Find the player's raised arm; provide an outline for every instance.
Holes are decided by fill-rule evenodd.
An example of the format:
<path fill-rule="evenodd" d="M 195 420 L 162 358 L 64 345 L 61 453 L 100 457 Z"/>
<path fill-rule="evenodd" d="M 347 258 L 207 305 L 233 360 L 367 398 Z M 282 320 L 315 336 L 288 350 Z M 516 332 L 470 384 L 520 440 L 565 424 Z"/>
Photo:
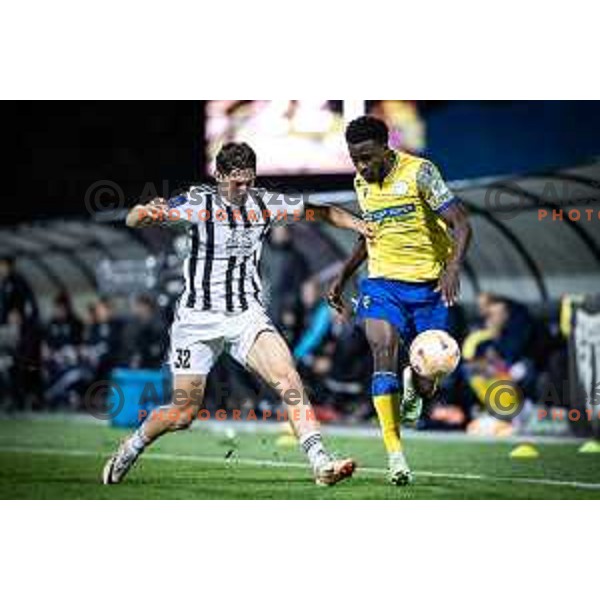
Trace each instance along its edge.
<path fill-rule="evenodd" d="M 131 228 L 138 228 L 154 226 L 164 223 L 166 219 L 167 205 L 166 201 L 162 198 L 155 198 L 147 204 L 139 204 L 133 207 L 128 213 L 125 221 L 127 226 Z"/>
<path fill-rule="evenodd" d="M 373 232 L 369 224 L 351 213 L 337 206 L 315 205 L 306 204 L 306 211 L 310 210 L 315 219 L 324 221 L 336 227 L 347 229 L 354 231 L 369 239 L 373 237 Z"/>
<path fill-rule="evenodd" d="M 167 227 L 184 228 L 198 221 L 200 213 L 198 209 L 202 201 L 202 195 L 193 188 L 189 192 L 167 200 L 163 198 L 156 198 L 145 204 L 139 204 L 132 208 L 126 218 L 126 226 L 133 228 L 137 228 L 157 226 Z"/>
<path fill-rule="evenodd" d="M 448 226 L 453 242 L 452 254 L 447 261 L 444 270 L 440 276 L 438 288 L 446 304 L 450 306 L 454 305 L 458 298 L 460 291 L 460 269 L 468 248 L 472 233 L 467 211 L 459 199 L 455 197 L 444 181 L 439 171 L 432 163 L 424 162 L 418 174 L 418 185 L 421 196 Z"/>
<path fill-rule="evenodd" d="M 355 245 L 351 254 L 344 264 L 340 272 L 336 277 L 331 285 L 327 296 L 327 300 L 331 307 L 338 312 L 342 313 L 344 308 L 343 295 L 343 291 L 346 284 L 367 257 L 367 245 L 364 237 L 360 237 Z"/>

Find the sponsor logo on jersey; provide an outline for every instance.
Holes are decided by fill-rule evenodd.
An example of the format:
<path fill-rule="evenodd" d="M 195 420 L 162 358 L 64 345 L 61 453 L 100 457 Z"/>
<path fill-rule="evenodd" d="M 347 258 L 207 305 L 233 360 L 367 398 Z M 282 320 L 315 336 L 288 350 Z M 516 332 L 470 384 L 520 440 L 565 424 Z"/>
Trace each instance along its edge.
<path fill-rule="evenodd" d="M 399 206 L 391 207 L 371 212 L 366 215 L 365 220 L 373 222 L 380 222 L 389 219 L 403 218 L 414 213 L 415 211 L 415 204 L 412 203 Z"/>

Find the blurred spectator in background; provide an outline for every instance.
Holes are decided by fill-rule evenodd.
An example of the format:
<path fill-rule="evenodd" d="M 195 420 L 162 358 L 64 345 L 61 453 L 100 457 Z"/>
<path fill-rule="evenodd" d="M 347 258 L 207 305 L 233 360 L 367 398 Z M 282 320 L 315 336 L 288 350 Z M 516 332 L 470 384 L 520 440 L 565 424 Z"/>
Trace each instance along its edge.
<path fill-rule="evenodd" d="M 61 293 L 54 298 L 51 319 L 45 329 L 42 347 L 42 354 L 45 390 L 45 397 L 48 407 L 53 408 L 63 406 L 78 408 L 86 383 L 89 379 L 89 374 L 83 366 L 81 359 L 81 347 L 83 340 L 83 322 L 75 315 L 70 298 L 66 293 Z"/>
<path fill-rule="evenodd" d="M 277 226 L 272 229 L 269 242 L 269 248 L 271 252 L 270 260 L 264 264 L 268 271 L 265 281 L 269 282 L 268 312 L 277 327 L 286 330 L 294 329 L 298 323 L 297 319 L 298 313 L 301 309 L 300 302 L 302 284 L 308 279 L 310 273 L 308 264 L 302 253 L 295 247 L 289 227 Z"/>
<path fill-rule="evenodd" d="M 44 353 L 47 357 L 48 352 L 59 352 L 65 348 L 73 348 L 78 349 L 82 341 L 83 329 L 83 322 L 75 315 L 70 298 L 66 293 L 61 293 L 55 297 L 53 302 L 51 319 L 46 328 L 44 338 Z"/>
<path fill-rule="evenodd" d="M 123 361 L 130 369 L 161 369 L 168 336 L 162 317 L 153 299 L 147 295 L 140 295 L 134 299 L 132 308 L 133 316 L 130 322 L 126 325 L 124 333 Z"/>
<path fill-rule="evenodd" d="M 319 282 L 315 279 L 310 279 L 302 285 L 301 290 L 302 313 L 303 319 L 303 333 L 294 348 L 293 353 L 296 360 L 309 365 L 314 359 L 313 355 L 328 334 L 332 324 L 332 316 L 327 301 L 321 296 Z"/>
<path fill-rule="evenodd" d="M 331 336 L 333 343 L 331 349 L 331 365 L 324 382 L 330 396 L 332 404 L 339 413 L 343 414 L 353 421 L 358 422 L 372 418 L 375 413 L 369 394 L 372 369 L 371 351 L 362 328 L 352 317 L 351 310 L 347 306 L 342 315 L 334 315 L 331 330 Z"/>
<path fill-rule="evenodd" d="M 13 309 L 8 314 L 6 323 L 0 326 L 0 399 L 5 408 L 10 411 L 15 410 L 31 409 L 39 407 L 40 401 L 41 380 L 40 373 L 40 341 L 39 328 L 26 320 L 18 309 Z"/>
<path fill-rule="evenodd" d="M 280 401 L 277 395 L 270 388 L 254 378 L 244 367 L 225 352 L 219 359 L 208 377 L 204 402 L 204 406 L 213 414 L 220 409 L 230 410 L 235 409 L 242 409 L 242 415 L 246 415 L 248 410 L 256 410 L 258 415 L 267 410 L 273 414 L 280 406 Z"/>
<path fill-rule="evenodd" d="M 544 325 L 533 317 L 525 306 L 513 300 L 483 292 L 478 298 L 478 308 L 481 321 L 481 326 L 466 337 L 463 346 L 463 371 L 475 396 L 481 403 L 485 403 L 487 392 L 499 381 L 513 383 L 516 387 L 503 386 L 504 403 L 517 402 L 520 394 L 528 401 L 536 400 L 536 385 L 539 366 L 545 364 L 547 357 L 543 350 L 544 345 L 549 339 L 549 334 Z M 505 422 L 488 421 L 476 420 L 469 426 L 469 430 L 476 433 L 481 431 L 499 435 L 512 433 L 513 427 Z"/>
<path fill-rule="evenodd" d="M 0 396 L 4 396 L 4 402 L 9 410 L 35 407 L 39 402 L 41 386 L 40 367 L 40 330 L 38 310 L 36 299 L 27 281 L 15 270 L 15 258 L 3 255 L 0 259 L 0 366 L 2 373 L 0 380 Z"/>
<path fill-rule="evenodd" d="M 86 327 L 84 339 L 84 351 L 85 361 L 95 381 L 109 380 L 111 370 L 117 365 L 119 358 L 122 354 L 122 339 L 123 323 L 115 316 L 112 302 L 107 298 L 100 298 L 91 308 L 89 321 Z"/>
<path fill-rule="evenodd" d="M 486 293 L 480 293 L 477 299 L 479 314 L 483 327 L 494 334 L 494 349 L 508 364 L 514 364 L 529 353 L 532 345 L 532 335 L 536 327 L 535 321 L 525 306 L 511 299 Z"/>
<path fill-rule="evenodd" d="M 339 415 L 327 401 L 328 394 L 324 386 L 324 379 L 331 369 L 331 345 L 329 341 L 332 319 L 331 311 L 327 303 L 321 296 L 319 282 L 313 278 L 304 282 L 301 288 L 300 298 L 301 302 L 302 332 L 293 349 L 293 354 L 303 379 L 311 391 L 317 417 L 321 422 L 325 422 L 337 419 Z"/>
<path fill-rule="evenodd" d="M 2 256 L 0 259 L 0 325 L 8 323 L 8 314 L 14 310 L 18 311 L 24 323 L 38 323 L 38 309 L 35 297 L 28 283 L 15 269 L 15 263 L 14 258 L 7 256 Z"/>
<path fill-rule="evenodd" d="M 294 348 L 294 356 L 304 377 L 313 393 L 316 413 L 321 422 L 335 421 L 345 418 L 360 422 L 373 416 L 372 406 L 364 392 L 369 384 L 372 365 L 370 350 L 362 329 L 352 318 L 351 311 L 347 308 L 343 315 L 335 315 L 321 294 L 320 284 L 314 277 L 303 284 L 301 294 L 304 322 L 302 333 Z"/>
<path fill-rule="evenodd" d="M 7 315 L 6 322 L 0 325 L 0 406 L 8 410 L 15 408 L 14 403 L 18 395 L 16 384 L 15 369 L 18 358 L 17 350 L 20 336 L 20 328 L 21 318 L 18 311 L 13 311 Z"/>

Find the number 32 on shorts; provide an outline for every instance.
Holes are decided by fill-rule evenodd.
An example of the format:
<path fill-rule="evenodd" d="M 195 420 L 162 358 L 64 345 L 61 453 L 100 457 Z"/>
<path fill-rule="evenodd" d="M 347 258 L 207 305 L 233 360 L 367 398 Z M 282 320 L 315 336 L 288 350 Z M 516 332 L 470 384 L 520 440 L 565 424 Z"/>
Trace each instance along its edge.
<path fill-rule="evenodd" d="M 191 352 L 189 349 L 181 349 L 177 348 L 176 351 L 176 360 L 174 366 L 176 368 L 181 368 L 186 369 L 190 368 L 190 364 Z"/>

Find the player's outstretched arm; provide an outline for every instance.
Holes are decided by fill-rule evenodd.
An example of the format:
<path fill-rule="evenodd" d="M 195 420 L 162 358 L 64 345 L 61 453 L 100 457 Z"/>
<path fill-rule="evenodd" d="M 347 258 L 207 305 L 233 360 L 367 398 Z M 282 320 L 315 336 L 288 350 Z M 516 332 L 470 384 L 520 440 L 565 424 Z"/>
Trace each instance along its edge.
<path fill-rule="evenodd" d="M 341 314 L 344 310 L 343 291 L 346 284 L 367 257 L 367 245 L 364 237 L 360 237 L 355 245 L 351 254 L 344 264 L 340 272 L 331 285 L 328 293 L 327 300 L 331 307 Z"/>
<path fill-rule="evenodd" d="M 448 226 L 454 242 L 452 255 L 448 261 L 439 281 L 438 289 L 441 291 L 443 298 L 447 305 L 452 306 L 458 299 L 460 288 L 460 270 L 468 249 L 472 234 L 472 229 L 469 221 L 468 212 L 460 202 L 452 205 L 447 209 L 439 214 Z"/>
<path fill-rule="evenodd" d="M 166 201 L 162 198 L 156 198 L 145 205 L 141 204 L 137 205 L 130 210 L 126 218 L 126 226 L 133 228 L 139 228 L 159 225 L 164 222 L 167 208 Z"/>
<path fill-rule="evenodd" d="M 313 205 L 307 205 L 306 208 L 311 210 L 313 215 L 317 220 L 321 220 L 339 228 L 352 230 L 370 239 L 373 237 L 373 231 L 369 224 L 351 213 L 337 206 Z"/>

